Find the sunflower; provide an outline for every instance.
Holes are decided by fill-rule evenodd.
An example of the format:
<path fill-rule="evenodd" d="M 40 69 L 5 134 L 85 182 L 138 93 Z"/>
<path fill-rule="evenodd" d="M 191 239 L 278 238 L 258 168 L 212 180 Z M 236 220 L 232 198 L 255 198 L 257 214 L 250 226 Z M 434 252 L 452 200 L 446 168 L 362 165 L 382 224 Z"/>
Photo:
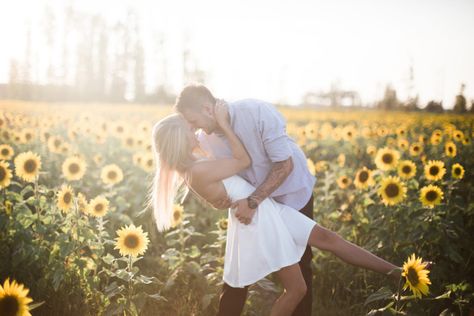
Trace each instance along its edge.
<path fill-rule="evenodd" d="M 428 137 L 425 135 L 419 135 L 418 140 L 421 144 L 426 144 L 428 141 Z"/>
<path fill-rule="evenodd" d="M 434 145 L 438 145 L 440 144 L 442 140 L 442 136 L 438 136 L 438 134 L 433 134 L 430 139 L 431 144 Z"/>
<path fill-rule="evenodd" d="M 310 173 L 314 176 L 316 172 L 315 167 L 315 165 L 313 161 L 309 158 L 307 158 L 307 166 Z"/>
<path fill-rule="evenodd" d="M 400 162 L 398 166 L 398 174 L 401 178 L 405 179 L 409 179 L 415 176 L 416 172 L 416 164 L 409 160 L 404 160 Z"/>
<path fill-rule="evenodd" d="M 403 288 L 405 291 L 409 286 L 415 297 L 421 298 L 422 294 L 426 296 L 429 292 L 428 284 L 431 284 L 427 274 L 431 271 L 425 269 L 427 264 L 422 262 L 422 258 L 416 258 L 414 253 L 408 259 L 403 265 L 402 277 L 404 275 L 406 282 Z"/>
<path fill-rule="evenodd" d="M 141 165 L 140 163 L 141 168 L 147 172 L 150 172 L 154 170 L 154 158 L 152 153 L 144 153 L 141 160 Z"/>
<path fill-rule="evenodd" d="M 322 160 L 315 163 L 315 169 L 316 173 L 318 173 L 329 169 L 329 165 L 328 165 L 327 161 Z"/>
<path fill-rule="evenodd" d="M 371 145 L 369 145 L 366 150 L 367 154 L 371 155 L 369 156 L 374 156 L 376 154 L 377 148 L 375 146 Z"/>
<path fill-rule="evenodd" d="M 1 144 L 0 147 L 0 160 L 10 160 L 14 155 L 14 151 L 12 147 L 10 145 L 6 144 Z"/>
<path fill-rule="evenodd" d="M 424 171 L 425 175 L 428 180 L 434 181 L 442 179 L 446 171 L 444 167 L 444 162 L 437 160 L 430 160 L 424 167 Z"/>
<path fill-rule="evenodd" d="M 77 195 L 77 199 L 78 207 L 79 209 L 82 213 L 87 215 L 89 212 L 89 205 L 87 201 L 86 196 L 82 193 L 78 193 Z"/>
<path fill-rule="evenodd" d="M 377 167 L 378 168 L 382 170 L 389 170 L 394 168 L 398 163 L 398 162 L 400 155 L 398 151 L 390 149 L 386 147 L 382 148 L 384 149 L 379 149 L 377 152 L 375 159 L 375 163 Z"/>
<path fill-rule="evenodd" d="M 382 179 L 378 192 L 382 199 L 382 202 L 386 205 L 395 205 L 403 201 L 406 195 L 407 187 L 400 181 L 399 177 L 393 176 L 389 176 L 389 177 Z"/>
<path fill-rule="evenodd" d="M 122 181 L 123 179 L 123 174 L 122 170 L 118 165 L 114 164 L 110 164 L 105 166 L 104 166 L 101 171 L 101 177 L 102 181 L 106 184 L 116 184 Z"/>
<path fill-rule="evenodd" d="M 5 188 L 9 186 L 11 181 L 12 175 L 12 173 L 10 169 L 9 168 L 9 163 L 5 161 L 0 160 L 0 188 Z"/>
<path fill-rule="evenodd" d="M 17 283 L 14 279 L 11 283 L 8 277 L 4 282 L 3 287 L 0 283 L 0 315 L 11 316 L 31 316 L 30 310 L 28 304 L 32 302 L 32 298 L 27 296 L 29 289 L 25 288 L 23 284 Z"/>
<path fill-rule="evenodd" d="M 346 156 L 342 153 L 338 155 L 337 160 L 338 164 L 340 167 L 344 167 L 346 159 Z"/>
<path fill-rule="evenodd" d="M 102 196 L 98 196 L 90 201 L 89 204 L 89 214 L 90 214 L 95 217 L 103 217 L 107 212 L 109 208 L 109 202 L 106 198 Z"/>
<path fill-rule="evenodd" d="M 346 189 L 351 183 L 351 179 L 344 175 L 342 176 L 341 176 L 336 180 L 339 187 L 339 188 L 344 189 Z"/>
<path fill-rule="evenodd" d="M 399 126 L 396 130 L 396 134 L 399 136 L 403 136 L 402 137 L 406 135 L 407 131 L 406 127 L 402 126 L 400 128 Z"/>
<path fill-rule="evenodd" d="M 121 138 L 122 146 L 129 149 L 134 149 L 136 146 L 136 141 L 134 136 L 130 135 L 125 135 Z"/>
<path fill-rule="evenodd" d="M 429 184 L 431 185 L 425 186 L 423 187 L 420 192 L 420 201 L 422 202 L 423 206 L 428 206 L 426 207 L 432 208 L 436 205 L 440 204 L 442 199 L 443 199 L 443 193 L 441 189 L 437 186 L 433 185 Z"/>
<path fill-rule="evenodd" d="M 103 161 L 104 159 L 102 155 L 102 154 L 99 153 L 93 156 L 93 161 L 97 164 L 95 165 L 100 165 Z"/>
<path fill-rule="evenodd" d="M 36 136 L 35 130 L 31 128 L 24 128 L 19 134 L 21 138 L 21 143 L 26 144 L 32 142 L 33 140 Z"/>
<path fill-rule="evenodd" d="M 62 167 L 62 172 L 66 179 L 70 181 L 80 180 L 84 175 L 87 167 L 85 160 L 81 158 L 76 156 L 71 156 L 73 157 L 69 157 L 63 162 Z"/>
<path fill-rule="evenodd" d="M 15 167 L 15 172 L 17 176 L 28 182 L 34 182 L 36 177 L 39 175 L 39 171 L 41 168 L 41 160 L 38 154 L 29 151 L 27 152 L 21 153 L 15 157 L 14 161 Z"/>
<path fill-rule="evenodd" d="M 457 152 L 456 150 L 456 146 L 454 142 L 450 141 L 445 143 L 445 154 L 450 157 L 455 157 Z"/>
<path fill-rule="evenodd" d="M 173 208 L 172 227 L 175 227 L 181 223 L 183 219 L 184 210 L 182 206 L 178 204 L 174 204 Z"/>
<path fill-rule="evenodd" d="M 464 133 L 460 130 L 455 130 L 453 133 L 453 137 L 455 141 L 460 142 L 462 142 L 464 138 Z"/>
<path fill-rule="evenodd" d="M 132 224 L 116 231 L 118 237 L 114 239 L 116 240 L 114 249 L 118 249 L 122 256 L 130 255 L 131 256 L 136 257 L 142 254 L 146 251 L 149 241 L 148 236 L 147 238 L 148 233 L 144 232 L 141 227 L 142 226 L 136 227 Z"/>
<path fill-rule="evenodd" d="M 227 230 L 228 225 L 228 221 L 227 218 L 221 218 L 217 223 L 217 225 L 219 229 L 224 231 Z"/>
<path fill-rule="evenodd" d="M 141 167 L 142 156 L 145 154 L 142 152 L 136 152 L 134 153 L 133 153 L 132 157 L 132 161 L 134 165 Z"/>
<path fill-rule="evenodd" d="M 365 189 L 370 186 L 374 185 L 374 181 L 372 177 L 372 171 L 368 169 L 364 166 L 362 169 L 358 170 L 355 177 L 354 182 L 355 187 L 361 189 Z"/>
<path fill-rule="evenodd" d="M 63 184 L 57 194 L 57 207 L 62 211 L 65 213 L 69 211 L 73 206 L 74 202 L 74 194 L 73 190 L 69 185 Z"/>
<path fill-rule="evenodd" d="M 456 179 L 462 179 L 464 175 L 465 171 L 462 165 L 458 163 L 454 163 L 451 170 L 452 177 Z"/>
<path fill-rule="evenodd" d="M 357 131 L 354 126 L 350 125 L 346 126 L 342 129 L 342 136 L 345 141 L 350 141 L 354 139 L 357 135 Z"/>
<path fill-rule="evenodd" d="M 54 135 L 53 135 L 49 137 L 47 143 L 49 151 L 53 153 L 61 153 L 61 149 L 62 147 L 63 141 L 62 137 Z"/>
<path fill-rule="evenodd" d="M 400 149 L 404 151 L 408 149 L 409 148 L 409 144 L 408 140 L 404 138 L 400 138 L 400 140 L 399 138 L 397 144 Z"/>
<path fill-rule="evenodd" d="M 409 148 L 409 152 L 411 156 L 416 156 L 420 155 L 420 154 L 423 150 L 423 145 L 421 143 L 417 142 L 413 143 L 412 143 Z"/>

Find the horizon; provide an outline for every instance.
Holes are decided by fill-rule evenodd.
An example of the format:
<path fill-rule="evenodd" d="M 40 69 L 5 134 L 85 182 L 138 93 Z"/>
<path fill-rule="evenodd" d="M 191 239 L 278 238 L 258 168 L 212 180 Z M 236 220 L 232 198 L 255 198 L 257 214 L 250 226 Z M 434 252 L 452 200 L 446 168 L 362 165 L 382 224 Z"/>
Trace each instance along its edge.
<path fill-rule="evenodd" d="M 386 85 L 391 84 L 396 90 L 401 101 L 418 92 L 421 106 L 431 100 L 442 101 L 444 109 L 451 109 L 463 82 L 466 86 L 464 93 L 469 106 L 474 98 L 474 42 L 471 38 L 474 27 L 474 2 L 466 0 L 446 1 L 420 1 L 413 3 L 406 1 L 362 1 L 355 3 L 342 0 L 330 2 L 301 1 L 296 5 L 285 0 L 275 3 L 268 1 L 230 1 L 225 3 L 209 0 L 198 3 L 189 3 L 182 0 L 171 3 L 139 1 L 108 1 L 95 2 L 89 0 L 81 2 L 70 1 L 78 11 L 95 12 L 103 16 L 111 23 L 122 20 L 129 6 L 137 12 L 147 59 L 151 66 L 144 69 L 147 92 L 157 84 L 163 84 L 176 95 L 186 83 L 182 73 L 182 53 L 189 50 L 191 67 L 204 72 L 206 76 L 205 84 L 217 96 L 225 99 L 260 98 L 274 103 L 299 104 L 305 92 L 329 91 L 332 85 L 339 85 L 340 89 L 358 91 L 364 105 L 381 99 Z M 8 44 L 0 54 L 0 83 L 7 83 L 10 58 L 21 60 L 25 45 L 26 20 L 40 24 L 44 5 L 49 5 L 59 13 L 64 7 L 63 1 L 51 0 L 34 2 L 22 0 L 8 5 L 0 11 L 0 34 Z M 46 50 L 37 29 L 32 35 L 37 46 L 44 48 L 38 52 L 39 67 L 45 68 Z M 157 54 L 156 34 L 162 36 L 164 49 Z M 44 83 L 45 79 L 38 75 L 36 83 Z M 413 67 L 414 78 L 410 81 L 410 67 Z"/>

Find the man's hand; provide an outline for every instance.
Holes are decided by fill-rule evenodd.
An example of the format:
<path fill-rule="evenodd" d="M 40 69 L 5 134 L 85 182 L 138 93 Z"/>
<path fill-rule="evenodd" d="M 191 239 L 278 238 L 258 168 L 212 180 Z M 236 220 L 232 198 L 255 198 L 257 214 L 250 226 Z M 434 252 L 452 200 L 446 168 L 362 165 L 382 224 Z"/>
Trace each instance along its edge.
<path fill-rule="evenodd" d="M 247 199 L 243 199 L 236 201 L 233 205 L 233 207 L 237 207 L 237 211 L 235 213 L 236 218 L 242 223 L 247 225 L 251 222 L 254 215 L 257 209 L 253 209 L 249 208 L 248 204 Z"/>
<path fill-rule="evenodd" d="M 227 197 L 220 200 L 214 203 L 213 204 L 214 207 L 218 209 L 226 209 L 232 207 L 232 205 L 233 205 L 231 200 L 227 195 Z"/>

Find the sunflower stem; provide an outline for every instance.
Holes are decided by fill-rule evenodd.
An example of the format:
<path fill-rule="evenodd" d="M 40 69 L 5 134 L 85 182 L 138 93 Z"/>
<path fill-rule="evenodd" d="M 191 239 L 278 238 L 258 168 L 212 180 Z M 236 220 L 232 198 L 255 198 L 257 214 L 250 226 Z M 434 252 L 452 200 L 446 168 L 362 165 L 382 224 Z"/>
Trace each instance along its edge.
<path fill-rule="evenodd" d="M 400 299 L 400 293 L 402 281 L 402 274 L 400 274 L 399 283 L 398 282 L 397 296 L 395 306 L 395 311 L 398 312 L 398 307 Z"/>
<path fill-rule="evenodd" d="M 133 287 L 132 286 L 132 278 L 131 276 L 128 282 L 128 292 L 127 309 L 131 308 L 130 307 L 130 304 L 132 296 Z M 132 256 L 130 255 L 128 255 L 129 259 L 128 265 L 128 269 L 130 274 L 132 273 L 132 264 L 133 266 L 132 260 Z"/>
<path fill-rule="evenodd" d="M 38 203 L 39 206 L 38 195 L 38 176 L 35 176 L 34 187 L 35 204 L 34 207 L 37 214 L 36 232 L 38 232 L 38 227 L 40 223 L 40 208 L 39 208 L 36 203 Z"/>

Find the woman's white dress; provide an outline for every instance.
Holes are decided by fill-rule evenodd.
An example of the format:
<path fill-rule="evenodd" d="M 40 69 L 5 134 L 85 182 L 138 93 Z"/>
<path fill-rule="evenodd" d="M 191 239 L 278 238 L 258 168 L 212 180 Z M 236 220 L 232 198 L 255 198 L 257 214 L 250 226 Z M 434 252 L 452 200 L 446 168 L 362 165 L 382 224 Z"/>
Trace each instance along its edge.
<path fill-rule="evenodd" d="M 269 274 L 282 268 L 299 262 L 306 248 L 311 231 L 316 222 L 307 217 L 299 211 L 268 198 L 259 204 L 250 224 L 246 225 L 239 222 L 235 215 L 236 209 L 229 209 L 228 216 L 228 224 L 223 278 L 226 283 L 233 287 L 243 287 L 254 283 Z M 224 185 L 228 195 L 232 201 L 239 200 L 248 197 L 256 188 L 237 174 L 223 180 Z"/>

